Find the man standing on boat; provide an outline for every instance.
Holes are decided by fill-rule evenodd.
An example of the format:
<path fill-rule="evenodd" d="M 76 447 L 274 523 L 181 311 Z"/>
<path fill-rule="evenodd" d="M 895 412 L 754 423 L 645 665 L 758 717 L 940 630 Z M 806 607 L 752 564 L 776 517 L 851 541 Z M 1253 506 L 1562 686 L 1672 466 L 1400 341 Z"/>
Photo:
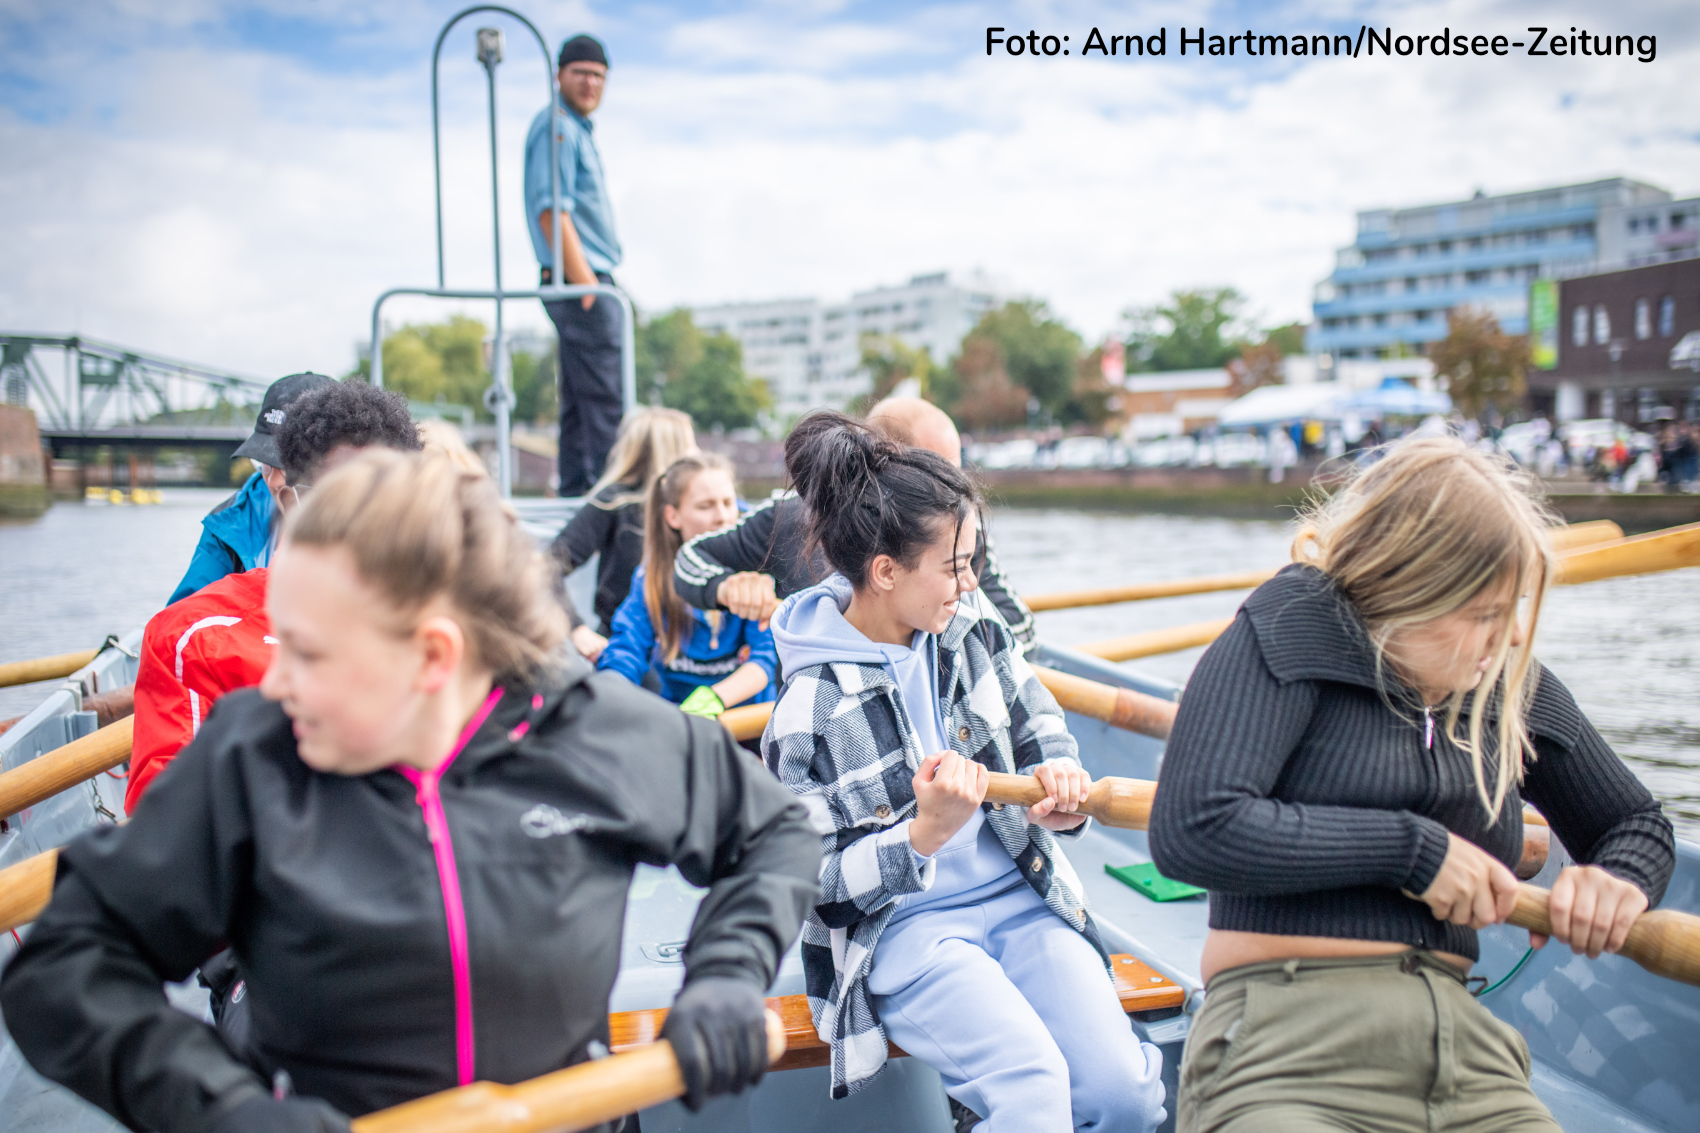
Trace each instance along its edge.
<path fill-rule="evenodd" d="M 558 101 L 536 115 L 527 138 L 524 183 L 528 223 L 544 286 L 553 282 L 553 247 L 559 230 L 564 282 L 569 285 L 611 284 L 622 255 L 612 216 L 611 203 L 590 117 L 601 102 L 609 63 L 602 43 L 585 34 L 564 42 L 558 57 Z M 560 415 L 558 492 L 562 496 L 583 495 L 600 476 L 623 412 L 620 360 L 621 308 L 614 302 L 586 296 L 544 304 L 559 333 Z M 558 151 L 562 220 L 558 228 L 551 193 L 549 129 L 553 124 Z"/>

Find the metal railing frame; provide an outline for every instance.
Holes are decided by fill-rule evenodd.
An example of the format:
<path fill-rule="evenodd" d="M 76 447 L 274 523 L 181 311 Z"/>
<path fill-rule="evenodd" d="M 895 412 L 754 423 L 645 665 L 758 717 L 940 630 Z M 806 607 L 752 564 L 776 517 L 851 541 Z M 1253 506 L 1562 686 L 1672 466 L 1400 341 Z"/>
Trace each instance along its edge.
<path fill-rule="evenodd" d="M 494 73 L 495 63 L 480 61 L 486 70 L 490 135 L 494 264 L 494 289 L 447 289 L 445 275 L 440 148 L 439 73 L 441 49 L 448 34 L 464 17 L 483 12 L 501 13 L 518 21 L 531 32 L 544 56 L 548 104 L 554 116 L 561 113 L 557 98 L 556 69 L 543 36 L 527 17 L 503 5 L 483 4 L 463 9 L 444 24 L 434 45 L 432 63 L 432 114 L 438 277 L 436 288 L 392 288 L 379 295 L 372 310 L 371 379 L 373 386 L 383 388 L 381 308 L 389 298 L 400 295 L 436 298 L 494 300 L 496 313 L 491 362 L 492 386 L 485 393 L 485 404 L 496 417 L 498 467 L 497 482 L 504 498 L 512 492 L 511 411 L 514 399 L 505 348 L 503 310 L 505 300 L 535 298 L 550 303 L 594 294 L 619 302 L 623 315 L 622 346 L 622 396 L 626 413 L 635 405 L 635 344 L 634 311 L 628 296 L 610 284 L 562 286 L 564 250 L 563 212 L 559 180 L 559 137 L 552 125 L 549 136 L 551 196 L 556 221 L 552 244 L 553 284 L 523 291 L 505 290 L 501 277 L 500 217 Z"/>

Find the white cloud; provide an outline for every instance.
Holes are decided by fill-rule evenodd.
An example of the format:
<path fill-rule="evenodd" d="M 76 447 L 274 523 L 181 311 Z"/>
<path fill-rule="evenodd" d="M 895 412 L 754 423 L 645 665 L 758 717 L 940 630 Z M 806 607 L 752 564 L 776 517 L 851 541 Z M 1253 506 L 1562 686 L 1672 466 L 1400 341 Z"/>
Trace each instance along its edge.
<path fill-rule="evenodd" d="M 1266 319 L 1307 318 L 1310 288 L 1353 234 L 1354 211 L 1625 173 L 1686 193 L 1700 192 L 1700 159 L 1687 80 L 1700 66 L 1690 10 L 1659 7 L 1620 22 L 1660 33 L 1659 60 L 1320 60 L 1278 71 L 1264 64 L 987 59 L 980 50 L 984 24 L 1151 31 L 1167 18 L 1172 57 L 1180 21 L 1245 22 L 1225 9 L 1172 7 L 1131 18 L 1091 7 L 925 8 L 880 21 L 831 4 L 810 11 L 757 5 L 733 15 L 673 21 L 647 8 L 588 12 L 575 5 L 550 9 L 545 29 L 601 28 L 617 63 L 598 128 L 628 259 L 619 275 L 642 306 L 796 294 L 836 295 L 932 269 L 981 267 L 1040 297 L 1089 334 L 1109 330 L 1121 309 L 1184 285 L 1236 284 Z M 405 9 L 421 59 L 399 70 L 327 72 L 288 52 L 200 43 L 186 28 L 131 13 L 134 46 L 87 49 L 66 38 L 24 66 L 0 46 L 0 67 L 39 78 L 78 75 L 49 114 L 23 96 L 0 100 L 0 207 L 8 219 L 8 255 L 0 261 L 0 323 L 16 329 L 73 330 L 261 375 L 347 367 L 381 288 L 434 281 L 427 54 L 433 25 L 452 8 L 432 4 Z M 489 192 L 482 75 L 452 40 L 444 59 L 447 256 L 450 284 L 488 284 Z M 512 33 L 501 88 L 504 280 L 516 287 L 536 278 L 518 204 L 522 138 L 543 86 L 534 50 Z M 1384 7 L 1374 18 L 1416 30 L 1516 31 L 1529 22 L 1569 21 L 1561 11 L 1461 2 Z M 1354 15 L 1314 6 L 1257 13 L 1258 30 L 1295 30 Z M 435 317 L 445 305 L 397 304 L 390 317 Z M 372 43 L 402 24 L 394 14 L 357 34 Z M 509 321 L 542 322 L 534 303 L 514 303 Z"/>

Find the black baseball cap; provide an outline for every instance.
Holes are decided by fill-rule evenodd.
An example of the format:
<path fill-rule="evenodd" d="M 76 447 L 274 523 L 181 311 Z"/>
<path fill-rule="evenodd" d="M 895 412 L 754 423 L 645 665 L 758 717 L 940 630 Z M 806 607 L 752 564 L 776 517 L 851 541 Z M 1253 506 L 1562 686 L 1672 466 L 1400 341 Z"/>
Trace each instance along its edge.
<path fill-rule="evenodd" d="M 560 50 L 558 58 L 558 69 L 563 68 L 574 62 L 594 62 L 608 68 L 609 64 L 603 44 L 598 40 L 588 35 L 581 34 L 565 41 Z"/>
<path fill-rule="evenodd" d="M 304 394 L 322 387 L 335 384 L 335 379 L 317 373 L 305 372 L 285 376 L 272 383 L 265 393 L 252 435 L 237 448 L 234 454 L 274 467 L 281 467 L 281 459 L 274 435 L 286 418 L 289 408 Z"/>

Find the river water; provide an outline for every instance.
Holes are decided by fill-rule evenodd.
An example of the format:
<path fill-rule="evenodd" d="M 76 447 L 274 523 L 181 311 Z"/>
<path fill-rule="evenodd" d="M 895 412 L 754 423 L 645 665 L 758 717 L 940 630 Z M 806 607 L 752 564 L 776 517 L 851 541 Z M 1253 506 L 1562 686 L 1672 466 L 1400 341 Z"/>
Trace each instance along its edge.
<path fill-rule="evenodd" d="M 1539 656 L 1566 683 L 1604 736 L 1660 799 L 1684 836 L 1700 841 L 1700 568 L 1555 589 L 1536 639 Z M 0 662 L 92 647 L 108 635 L 146 622 L 177 584 L 199 532 L 200 518 L 222 493 L 186 488 L 167 492 L 165 504 L 149 507 L 109 507 L 61 502 L 35 522 L 0 522 Z M 1200 517 L 1087 513 L 1055 509 L 1005 509 L 994 513 L 991 524 L 1004 567 L 1020 592 L 1035 593 L 1276 567 L 1287 560 L 1288 530 L 1282 523 Z M 1067 645 L 1231 615 L 1245 596 L 1240 591 L 1041 614 L 1038 621 L 1043 638 Z M 1144 672 L 1183 683 L 1202 649 L 1133 662 Z M 0 720 L 29 710 L 48 686 L 0 689 Z"/>

